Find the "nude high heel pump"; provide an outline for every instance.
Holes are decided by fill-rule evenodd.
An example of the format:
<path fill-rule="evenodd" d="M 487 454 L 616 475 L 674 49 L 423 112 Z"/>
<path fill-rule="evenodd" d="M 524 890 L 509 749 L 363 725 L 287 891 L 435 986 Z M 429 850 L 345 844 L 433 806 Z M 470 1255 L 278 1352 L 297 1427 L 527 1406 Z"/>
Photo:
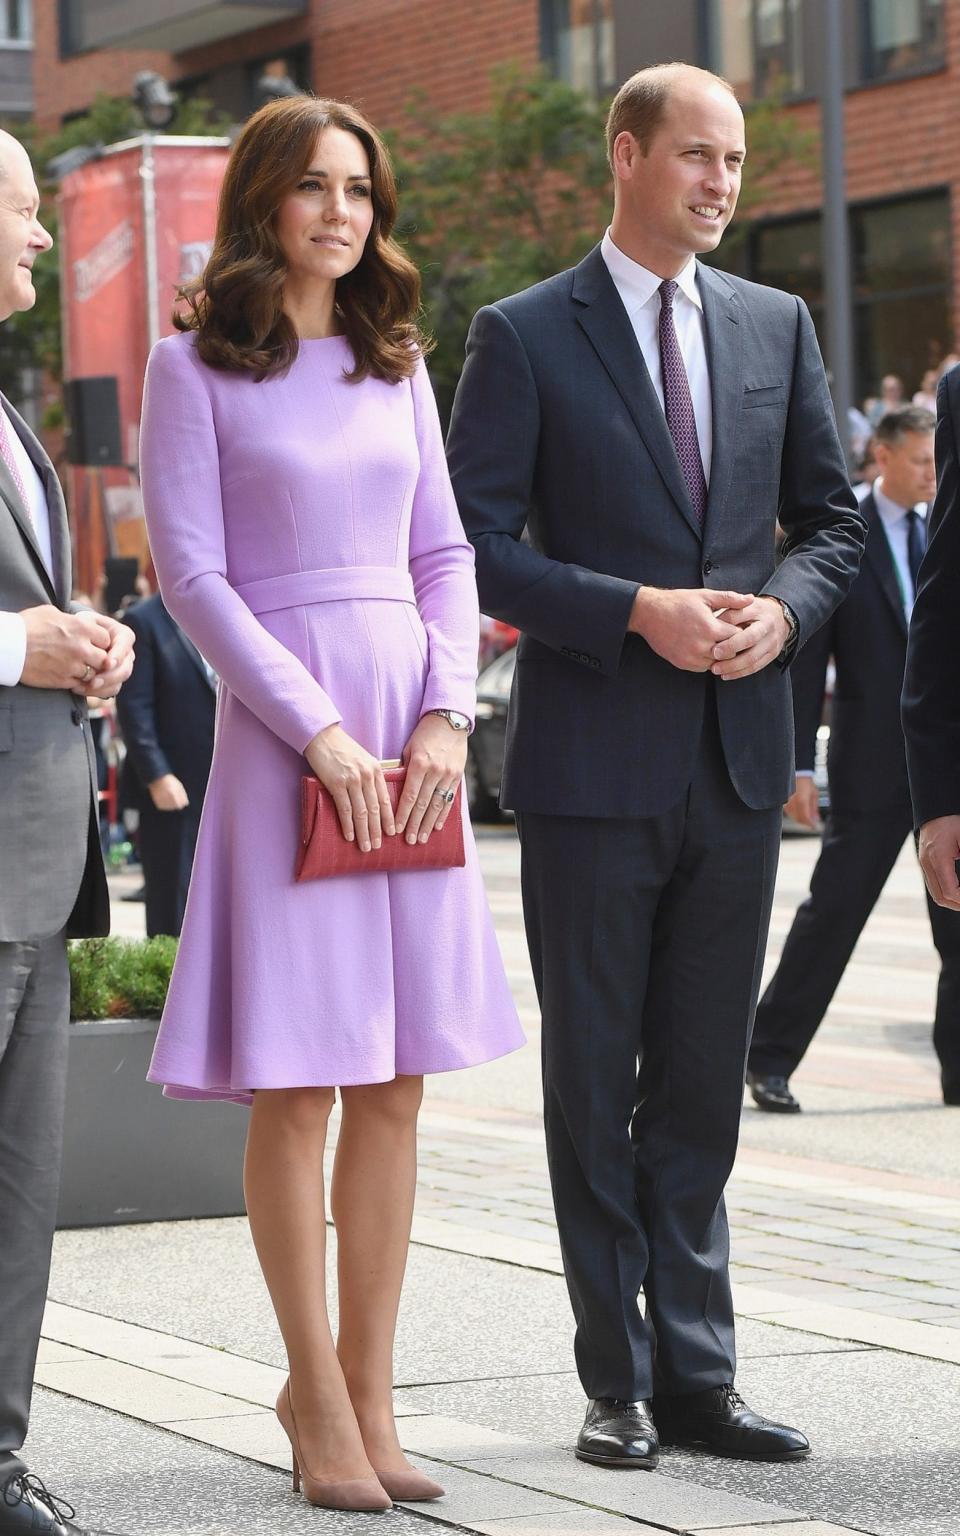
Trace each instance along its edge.
<path fill-rule="evenodd" d="M 377 1478 L 354 1479 L 339 1481 L 322 1481 L 312 1476 L 305 1465 L 300 1449 L 288 1379 L 277 1400 L 276 1411 L 278 1419 L 290 1441 L 293 1461 L 293 1491 L 300 1492 L 302 1476 L 304 1497 L 314 1506 L 349 1511 L 385 1511 L 392 1508 L 392 1501 Z"/>
<path fill-rule="evenodd" d="M 399 1502 L 422 1502 L 435 1500 L 444 1496 L 445 1490 L 441 1485 L 420 1471 L 413 1469 L 390 1472 L 375 1469 L 380 1483 L 392 1500 Z"/>

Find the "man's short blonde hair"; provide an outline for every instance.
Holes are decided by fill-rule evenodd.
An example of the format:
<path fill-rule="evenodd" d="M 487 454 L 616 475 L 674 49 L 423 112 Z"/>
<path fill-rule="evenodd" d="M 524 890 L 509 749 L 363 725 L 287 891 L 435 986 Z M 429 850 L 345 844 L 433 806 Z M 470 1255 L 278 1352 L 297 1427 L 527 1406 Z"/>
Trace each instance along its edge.
<path fill-rule="evenodd" d="M 653 138 L 662 121 L 673 89 L 684 77 L 693 76 L 712 83 L 726 90 L 736 99 L 736 93 L 731 83 L 719 75 L 682 62 L 673 62 L 648 67 L 634 74 L 621 86 L 610 107 L 606 125 L 607 156 L 612 169 L 614 144 L 619 134 L 625 131 L 632 134 L 643 154 L 647 154 Z"/>

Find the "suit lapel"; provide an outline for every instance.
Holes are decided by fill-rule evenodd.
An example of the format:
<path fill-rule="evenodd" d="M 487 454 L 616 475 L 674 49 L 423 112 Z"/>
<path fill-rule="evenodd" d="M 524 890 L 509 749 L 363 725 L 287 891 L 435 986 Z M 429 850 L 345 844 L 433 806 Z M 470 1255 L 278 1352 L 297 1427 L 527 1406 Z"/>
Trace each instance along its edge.
<path fill-rule="evenodd" d="M 743 395 L 742 368 L 742 338 L 737 297 L 719 274 L 698 262 L 697 267 L 698 285 L 704 311 L 704 326 L 712 402 L 712 458 L 704 532 L 715 530 L 724 507 L 731 479 L 739 416 Z"/>
<path fill-rule="evenodd" d="M 48 571 L 39 547 L 32 521 L 5 462 L 0 457 L 0 495 L 6 503 L 25 538 L 45 582 L 58 603 L 65 607 L 71 596 L 72 574 L 68 524 L 61 486 L 52 463 L 26 422 L 1 394 L 0 402 L 41 479 L 47 502 L 54 569 L 53 575 Z"/>
<path fill-rule="evenodd" d="M 627 408 L 671 496 L 699 540 L 702 531 L 693 509 L 668 427 L 629 318 L 597 246 L 574 271 L 572 298 L 576 307 L 576 319 L 593 346 Z"/>
<path fill-rule="evenodd" d="M 892 553 L 883 523 L 871 492 L 860 505 L 867 522 L 868 532 L 863 556 L 873 572 L 885 597 L 890 605 L 899 630 L 907 637 L 907 623 L 902 592 Z"/>

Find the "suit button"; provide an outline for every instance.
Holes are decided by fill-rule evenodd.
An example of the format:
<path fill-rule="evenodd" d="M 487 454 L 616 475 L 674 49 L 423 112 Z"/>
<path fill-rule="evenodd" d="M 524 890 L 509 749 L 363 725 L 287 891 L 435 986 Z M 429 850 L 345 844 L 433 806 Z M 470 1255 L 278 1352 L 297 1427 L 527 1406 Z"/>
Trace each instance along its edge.
<path fill-rule="evenodd" d="M 71 713 L 73 722 L 77 725 L 82 725 L 84 720 L 84 711 L 78 706 L 73 706 Z"/>
<path fill-rule="evenodd" d="M 714 570 L 714 563 L 709 560 L 705 560 L 702 567 L 702 572 L 704 576 L 708 576 Z"/>

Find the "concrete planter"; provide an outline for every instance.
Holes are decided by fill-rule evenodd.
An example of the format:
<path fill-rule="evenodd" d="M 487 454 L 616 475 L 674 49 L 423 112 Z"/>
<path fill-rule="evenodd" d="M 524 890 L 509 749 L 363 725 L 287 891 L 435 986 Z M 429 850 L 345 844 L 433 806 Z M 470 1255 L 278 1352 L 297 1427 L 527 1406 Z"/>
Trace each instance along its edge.
<path fill-rule="evenodd" d="M 145 1081 L 157 1028 L 157 1020 L 102 1020 L 71 1023 L 63 1169 L 58 1217 L 60 1228 L 243 1214 L 242 1159 L 248 1116 L 242 1107 L 226 1103 L 192 1103 L 165 1098 L 159 1088 Z"/>

